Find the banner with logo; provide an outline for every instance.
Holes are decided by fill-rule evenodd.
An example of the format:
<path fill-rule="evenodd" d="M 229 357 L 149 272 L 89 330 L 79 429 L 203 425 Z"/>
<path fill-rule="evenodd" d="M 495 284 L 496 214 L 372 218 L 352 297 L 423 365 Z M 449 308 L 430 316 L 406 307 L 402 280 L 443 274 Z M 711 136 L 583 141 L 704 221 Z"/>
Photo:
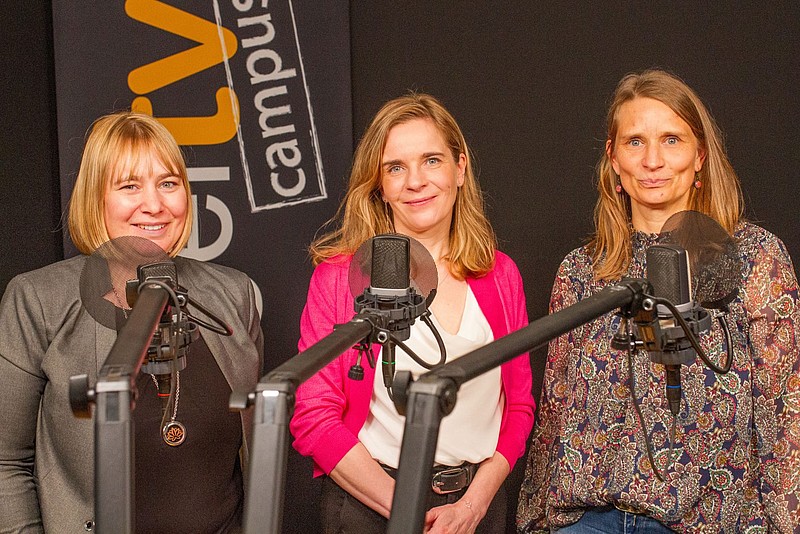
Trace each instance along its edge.
<path fill-rule="evenodd" d="M 334 215 L 344 187 L 352 153 L 352 137 L 348 1 L 318 2 L 314 0 L 139 0 L 91 2 L 53 1 L 61 195 L 64 212 L 77 174 L 86 131 L 97 117 L 116 110 L 131 109 L 153 115 L 171 131 L 186 155 L 196 214 L 193 236 L 182 255 L 232 266 L 248 274 L 255 282 L 262 309 L 267 369 L 295 354 L 299 319 L 311 270 L 305 250 L 318 228 Z M 75 255 L 74 246 L 66 239 L 66 256 Z"/>

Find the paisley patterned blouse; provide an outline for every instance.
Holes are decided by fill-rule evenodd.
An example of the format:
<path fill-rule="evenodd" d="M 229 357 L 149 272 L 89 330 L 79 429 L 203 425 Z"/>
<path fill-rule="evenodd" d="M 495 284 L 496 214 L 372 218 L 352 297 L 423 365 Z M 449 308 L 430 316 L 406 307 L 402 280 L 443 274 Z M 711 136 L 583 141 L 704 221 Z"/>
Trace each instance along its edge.
<path fill-rule="evenodd" d="M 520 532 L 534 532 L 577 522 L 586 508 L 614 505 L 653 517 L 678 532 L 800 533 L 800 376 L 798 284 L 791 260 L 781 240 L 758 226 L 743 223 L 735 233 L 742 261 L 742 285 L 726 316 L 732 338 L 733 360 L 731 371 L 721 376 L 707 367 L 698 357 L 693 364 L 680 366 L 683 395 L 672 444 L 673 418 L 666 400 L 663 365 L 653 363 L 643 350 L 632 354 L 634 393 L 629 388 L 629 354 L 609 346 L 620 320 L 613 312 L 555 339 L 550 344 L 541 399 L 516 518 Z M 598 292 L 609 283 L 594 280 L 590 255 L 584 246 L 570 253 L 561 264 L 552 293 L 551 314 Z M 700 335 L 700 342 L 709 358 L 721 367 L 728 358 L 724 331 L 715 319 L 711 331 Z M 658 236 L 634 233 L 630 277 L 644 277 L 646 248 L 657 242 Z M 645 446 L 645 434 L 651 443 L 654 458 L 664 481 L 655 476 Z M 633 396 L 641 408 L 641 421 L 634 408 Z"/>

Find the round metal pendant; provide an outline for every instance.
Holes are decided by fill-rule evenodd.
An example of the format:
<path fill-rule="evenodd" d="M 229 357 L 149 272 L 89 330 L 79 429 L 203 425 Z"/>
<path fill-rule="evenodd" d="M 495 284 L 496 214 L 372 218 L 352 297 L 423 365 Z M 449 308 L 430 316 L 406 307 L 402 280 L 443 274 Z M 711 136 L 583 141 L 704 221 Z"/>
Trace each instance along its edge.
<path fill-rule="evenodd" d="M 182 423 L 175 421 L 171 421 L 166 424 L 162 430 L 162 438 L 167 445 L 174 446 L 179 446 L 184 442 L 186 435 L 186 429 Z"/>

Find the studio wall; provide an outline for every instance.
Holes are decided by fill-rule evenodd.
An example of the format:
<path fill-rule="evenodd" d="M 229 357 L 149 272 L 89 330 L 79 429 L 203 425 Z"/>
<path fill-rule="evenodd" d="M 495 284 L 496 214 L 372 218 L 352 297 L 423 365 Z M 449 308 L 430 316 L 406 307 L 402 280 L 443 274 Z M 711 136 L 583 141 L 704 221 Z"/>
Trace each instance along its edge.
<path fill-rule="evenodd" d="M 800 118 L 796 89 L 800 83 L 800 7 L 791 3 L 693 3 L 663 4 L 645 3 L 420 1 L 350 2 L 349 7 L 352 147 L 382 103 L 410 89 L 429 92 L 440 98 L 459 120 L 477 161 L 491 219 L 504 251 L 517 261 L 525 281 L 530 319 L 545 315 L 552 281 L 562 257 L 585 240 L 590 231 L 595 196 L 593 171 L 605 141 L 605 106 L 618 80 L 627 72 L 662 66 L 684 78 L 707 103 L 725 134 L 730 158 L 741 179 L 749 218 L 782 238 L 795 261 L 800 261 L 800 234 L 797 223 L 800 171 Z M 47 2 L 9 2 L 2 14 L 3 84 L 0 194 L 3 253 L 0 257 L 0 291 L 13 275 L 61 259 L 60 160 L 58 156 L 51 5 Z M 286 293 L 286 307 L 299 317 L 311 268 L 298 241 L 268 217 L 259 236 L 263 246 L 251 249 L 265 270 L 250 276 L 285 276 L 270 258 L 273 250 L 290 251 L 298 263 Z M 291 453 L 284 522 L 284 532 L 316 532 L 314 504 L 317 489 L 310 481 L 310 462 Z M 306 245 L 318 225 L 333 214 L 344 189 L 348 165 L 342 164 L 329 175 L 327 201 L 304 205 L 299 217 L 309 222 L 297 234 Z M 274 366 L 292 356 L 298 333 L 296 322 L 287 321 L 287 326 L 267 332 L 269 360 Z M 537 398 L 544 353 L 539 349 L 532 354 Z M 335 32 L 341 29 L 323 25 L 319 31 Z M 519 464 L 511 481 L 519 484 Z M 513 509 L 516 488 L 509 493 Z"/>

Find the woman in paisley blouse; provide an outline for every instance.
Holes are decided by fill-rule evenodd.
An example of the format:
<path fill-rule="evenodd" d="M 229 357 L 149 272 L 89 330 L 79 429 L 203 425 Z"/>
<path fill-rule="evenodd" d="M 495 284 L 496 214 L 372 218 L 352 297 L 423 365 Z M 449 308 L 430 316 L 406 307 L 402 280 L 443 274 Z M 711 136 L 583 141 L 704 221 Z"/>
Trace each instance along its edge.
<path fill-rule="evenodd" d="M 732 366 L 728 374 L 717 374 L 700 360 L 681 366 L 683 393 L 672 444 L 673 417 L 665 400 L 664 365 L 652 364 L 647 353 L 614 350 L 609 344 L 620 319 L 611 312 L 550 342 L 542 395 L 516 518 L 520 532 L 557 531 L 561 534 L 581 532 L 800 532 L 800 357 L 796 335 L 800 312 L 796 274 L 786 248 L 776 236 L 742 218 L 743 204 L 738 178 L 728 161 L 717 125 L 694 91 L 677 77 L 656 69 L 625 76 L 618 85 L 607 116 L 608 135 L 604 153 L 598 165 L 599 198 L 595 210 L 595 233 L 588 244 L 571 252 L 561 264 L 553 288 L 550 308 L 553 313 L 596 293 L 625 276 L 644 277 L 646 248 L 658 241 L 658 233 L 669 216 L 685 209 L 699 211 L 713 219 L 735 238 L 742 264 L 740 289 L 726 316 L 732 335 Z M 714 322 L 711 331 L 700 335 L 701 345 L 712 361 L 725 362 L 727 347 L 719 324 Z M 650 440 L 656 471 L 649 460 L 645 438 Z M 630 388 L 628 368 L 633 369 L 635 395 Z M 641 414 L 637 414 L 632 397 L 636 398 Z"/>

